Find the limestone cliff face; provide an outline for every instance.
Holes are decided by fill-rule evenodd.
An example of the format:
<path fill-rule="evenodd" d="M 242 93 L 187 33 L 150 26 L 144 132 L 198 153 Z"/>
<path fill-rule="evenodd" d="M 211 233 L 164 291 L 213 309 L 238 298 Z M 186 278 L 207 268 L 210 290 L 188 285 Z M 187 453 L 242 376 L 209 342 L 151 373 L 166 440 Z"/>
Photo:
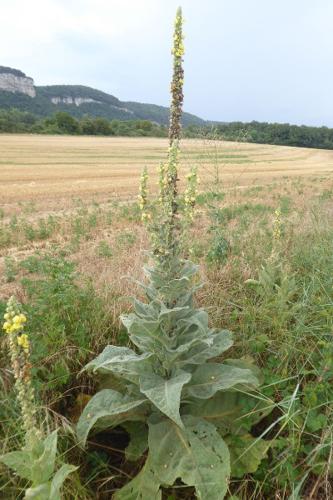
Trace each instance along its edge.
<path fill-rule="evenodd" d="M 12 72 L 10 68 L 0 67 L 0 90 L 4 90 L 10 92 L 16 93 L 16 92 L 25 94 L 31 97 L 36 97 L 36 92 L 33 79 L 17 71 L 17 73 Z"/>
<path fill-rule="evenodd" d="M 32 113 L 39 117 L 51 116 L 59 110 L 66 111 L 73 116 L 80 118 L 87 115 L 93 117 L 103 117 L 109 120 L 147 120 L 167 126 L 169 122 L 169 109 L 162 106 L 128 101 L 124 102 L 112 95 L 94 88 L 82 85 L 53 85 L 35 86 L 33 79 L 28 77 L 25 73 L 18 69 L 0 65 L 0 109 L 9 109 L 14 108 Z M 183 126 L 192 124 L 205 125 L 205 121 L 193 115 L 183 112 Z"/>
<path fill-rule="evenodd" d="M 101 104 L 101 101 L 96 100 L 91 98 L 81 97 L 74 97 L 70 96 L 64 97 L 54 96 L 50 98 L 52 102 L 52 103 L 57 104 L 61 103 L 70 104 L 74 104 L 78 106 L 84 103 L 90 103 L 92 102 Z"/>

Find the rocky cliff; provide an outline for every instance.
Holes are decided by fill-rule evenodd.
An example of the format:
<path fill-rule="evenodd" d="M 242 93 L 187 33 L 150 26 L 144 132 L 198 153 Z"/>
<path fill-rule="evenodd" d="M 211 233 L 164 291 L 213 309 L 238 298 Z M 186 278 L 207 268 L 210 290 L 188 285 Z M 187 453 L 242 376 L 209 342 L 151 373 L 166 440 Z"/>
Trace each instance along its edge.
<path fill-rule="evenodd" d="M 152 104 L 121 101 L 113 95 L 83 85 L 62 85 L 34 86 L 34 80 L 26 76 L 22 71 L 0 65 L 0 109 L 8 109 L 15 108 L 22 111 L 30 112 L 38 116 L 49 116 L 59 111 L 64 111 L 79 119 L 84 116 L 101 117 L 111 120 L 149 120 L 168 127 L 169 121 L 169 108 Z M 187 126 L 191 124 L 204 125 L 205 121 L 194 115 L 185 112 L 182 117 L 183 125 Z"/>
<path fill-rule="evenodd" d="M 25 94 L 31 97 L 36 97 L 36 91 L 34 86 L 34 82 L 32 78 L 28 77 L 21 71 L 6 67 L 0 65 L 0 90 L 3 90 L 9 92 Z"/>

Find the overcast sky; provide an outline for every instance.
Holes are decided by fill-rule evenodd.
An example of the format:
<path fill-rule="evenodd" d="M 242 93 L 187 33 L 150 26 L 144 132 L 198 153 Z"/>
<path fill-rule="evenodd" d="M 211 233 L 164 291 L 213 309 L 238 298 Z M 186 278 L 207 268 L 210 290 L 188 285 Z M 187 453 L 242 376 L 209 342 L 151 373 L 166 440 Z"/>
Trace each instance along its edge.
<path fill-rule="evenodd" d="M 182 5 L 185 19 L 185 109 L 206 119 L 228 121 L 238 120 L 247 121 L 251 120 L 333 126 L 333 0 L 0 0 L 0 64 L 20 69 L 33 78 L 36 85 L 59 84 L 78 84 L 87 85 L 110 93 L 121 99 L 168 105 L 171 64 L 170 48 L 173 19 L 177 5 Z"/>

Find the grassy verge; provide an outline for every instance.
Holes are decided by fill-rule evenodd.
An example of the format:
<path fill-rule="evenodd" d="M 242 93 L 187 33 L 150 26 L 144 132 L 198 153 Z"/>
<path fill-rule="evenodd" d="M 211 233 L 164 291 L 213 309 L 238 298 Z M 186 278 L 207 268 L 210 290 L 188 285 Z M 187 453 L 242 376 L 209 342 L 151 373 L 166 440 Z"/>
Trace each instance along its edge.
<path fill-rule="evenodd" d="M 263 436 L 272 442 L 268 456 L 253 473 L 240 480 L 233 478 L 230 485 L 230 497 L 246 500 L 279 498 L 287 500 L 293 493 L 301 498 L 332 498 L 332 448 L 333 354 L 332 333 L 333 313 L 333 198 L 325 183 L 291 183 L 287 180 L 278 185 L 238 192 L 201 195 L 199 210 L 191 238 L 192 258 L 201 263 L 206 284 L 198 296 L 199 303 L 209 309 L 214 326 L 228 328 L 235 333 L 234 353 L 238 356 L 252 358 L 262 367 L 264 378 L 261 397 L 274 411 L 251 431 L 253 436 Z M 6 229 L 20 235 L 15 256 L 9 243 L 3 246 L 4 254 L 0 312 L 4 312 L 4 300 L 13 290 L 20 295 L 29 319 L 28 326 L 34 349 L 33 364 L 41 416 L 50 428 L 60 424 L 62 459 L 81 467 L 67 481 L 64 492 L 67 499 L 110 498 L 111 492 L 136 474 L 139 464 L 125 462 L 124 452 L 127 442 L 126 433 L 121 429 L 92 437 L 86 452 L 77 448 L 72 429 L 85 403 L 95 388 L 89 377 L 77 375 L 83 365 L 109 343 L 126 344 L 127 340 L 118 323 L 118 312 L 129 308 L 128 302 L 118 299 L 134 286 L 120 279 L 125 273 L 137 276 L 144 257 L 141 251 L 133 257 L 133 239 L 140 250 L 147 247 L 135 205 L 126 205 L 79 207 L 76 212 L 57 221 L 62 230 L 55 243 L 52 227 L 43 240 L 47 244 L 36 251 L 33 244 L 26 249 L 28 233 L 23 222 L 17 222 L 19 230 Z M 15 401 L 6 352 L 3 348 L 0 355 L 1 396 L 0 415 L 0 453 L 19 448 L 23 441 L 18 420 L 19 412 Z M 9 499 L 19 498 L 25 485 L 0 465 L 0 494 Z M 281 208 L 281 237 L 277 258 L 272 259 L 274 210 Z M 173 489 L 169 498 L 193 498 L 191 490 Z M 40 240 L 41 223 L 35 222 L 33 243 Z"/>

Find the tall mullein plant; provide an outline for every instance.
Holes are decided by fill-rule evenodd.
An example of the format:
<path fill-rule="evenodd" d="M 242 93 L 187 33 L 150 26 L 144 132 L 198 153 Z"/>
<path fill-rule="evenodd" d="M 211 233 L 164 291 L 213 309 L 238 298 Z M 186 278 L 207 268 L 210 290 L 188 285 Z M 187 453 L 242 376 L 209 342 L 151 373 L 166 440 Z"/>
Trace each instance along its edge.
<path fill-rule="evenodd" d="M 173 52 L 174 68 L 169 138 L 170 142 L 167 160 L 160 168 L 159 208 L 149 211 L 146 170 L 142 175 L 140 198 L 143 219 L 147 224 L 152 240 L 152 267 L 145 268 L 146 282 L 141 284 L 146 296 L 145 302 L 133 298 L 133 312 L 121 318 L 127 330 L 132 347 L 107 346 L 101 354 L 84 368 L 103 377 L 103 389 L 93 396 L 82 413 L 77 428 L 78 440 L 85 445 L 89 433 L 121 425 L 128 431 L 131 440 L 125 454 L 128 460 L 136 460 L 145 455 L 145 464 L 138 475 L 114 494 L 115 500 L 162 499 L 162 487 L 171 487 L 178 481 L 195 488 L 197 499 L 223 499 L 227 491 L 230 474 L 238 476 L 256 469 L 267 448 L 266 443 L 252 437 L 250 433 L 251 426 L 262 418 L 265 410 L 252 395 L 259 383 L 257 369 L 250 364 L 239 360 L 216 361 L 232 344 L 231 332 L 224 330 L 220 331 L 210 328 L 206 311 L 195 307 L 193 297 L 197 286 L 192 283 L 198 267 L 182 257 L 184 228 L 192 218 L 195 195 L 196 172 L 189 173 L 187 187 L 182 198 L 178 192 L 178 159 L 181 126 L 180 122 L 183 97 L 183 78 L 182 59 L 183 55 L 182 14 L 180 8 L 176 14 Z"/>
<path fill-rule="evenodd" d="M 25 439 L 25 444 L 21 450 L 13 451 L 0 456 L 0 461 L 9 467 L 21 478 L 29 481 L 30 485 L 25 491 L 24 499 L 47 500 L 61 500 L 61 488 L 68 475 L 78 468 L 68 464 L 64 464 L 56 471 L 57 439 L 57 430 L 45 436 L 37 422 L 37 410 L 33 385 L 30 360 L 31 346 L 29 336 L 24 330 L 27 319 L 15 297 L 11 297 L 7 304 L 3 327 L 7 340 L 12 369 L 14 377 L 16 394 L 20 409 L 22 425 Z"/>

